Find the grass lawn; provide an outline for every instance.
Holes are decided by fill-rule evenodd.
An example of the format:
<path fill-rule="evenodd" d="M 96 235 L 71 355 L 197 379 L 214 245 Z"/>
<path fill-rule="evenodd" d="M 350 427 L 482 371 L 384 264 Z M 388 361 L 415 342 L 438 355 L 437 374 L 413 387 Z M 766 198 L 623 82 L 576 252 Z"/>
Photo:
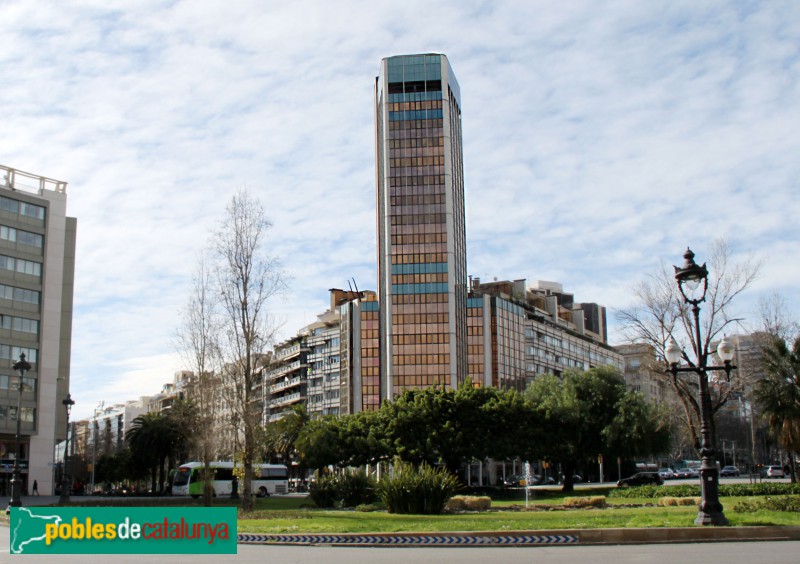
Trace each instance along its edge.
<path fill-rule="evenodd" d="M 614 528 L 691 527 L 697 514 L 697 507 L 660 507 L 643 505 L 654 503 L 652 499 L 608 500 L 614 503 L 607 509 L 535 511 L 513 510 L 512 506 L 524 506 L 524 501 L 507 501 L 493 502 L 493 511 L 429 516 L 388 514 L 384 511 L 360 512 L 349 510 L 325 510 L 300 507 L 311 504 L 304 498 L 272 498 L 258 501 L 255 513 L 239 518 L 239 532 L 280 533 L 330 533 L 405 532 L 492 531 Z M 750 513 L 733 513 L 733 506 L 740 498 L 724 498 L 727 517 L 733 526 L 774 525 L 787 525 L 800 526 L 800 515 L 791 512 L 761 511 Z M 559 493 L 531 501 L 537 504 L 547 503 L 557 505 L 563 502 L 564 496 Z M 642 504 L 636 507 L 624 506 Z M 288 508 L 294 503 L 296 508 Z"/>
<path fill-rule="evenodd" d="M 696 506 L 658 507 L 654 499 L 607 499 L 609 507 L 605 509 L 553 510 L 526 511 L 524 499 L 493 501 L 491 510 L 486 512 L 451 514 L 429 516 L 388 514 L 384 511 L 362 512 L 351 510 L 326 510 L 313 508 L 309 498 L 292 496 L 257 499 L 254 513 L 240 516 L 238 532 L 281 533 L 329 533 L 494 531 L 614 528 L 691 527 L 697 514 Z M 722 499 L 726 516 L 733 526 L 756 526 L 761 525 L 800 526 L 800 513 L 763 510 L 745 513 L 734 513 L 733 508 L 736 503 L 747 498 L 726 497 Z M 108 500 L 72 497 L 72 505 L 95 506 L 196 506 L 201 502 L 185 498 L 112 499 Z M 531 496 L 530 503 L 540 506 L 561 505 L 566 497 L 589 497 L 608 493 L 599 489 L 563 494 L 558 490 L 537 491 L 537 495 Z M 230 505 L 234 503 L 228 499 L 214 499 L 214 506 Z"/>
<path fill-rule="evenodd" d="M 278 512 L 263 512 L 254 519 L 242 518 L 239 522 L 239 532 L 287 533 L 401 532 L 474 531 L 506 531 L 519 530 L 671 527 L 691 527 L 698 511 L 692 507 L 645 508 L 626 508 L 597 510 L 545 511 L 528 512 L 516 511 L 495 511 L 480 513 L 428 516 L 404 515 L 394 515 L 383 512 L 370 512 L 309 510 Z M 759 525 L 800 525 L 800 518 L 790 512 L 763 512 L 741 514 L 725 512 L 733 526 Z"/>

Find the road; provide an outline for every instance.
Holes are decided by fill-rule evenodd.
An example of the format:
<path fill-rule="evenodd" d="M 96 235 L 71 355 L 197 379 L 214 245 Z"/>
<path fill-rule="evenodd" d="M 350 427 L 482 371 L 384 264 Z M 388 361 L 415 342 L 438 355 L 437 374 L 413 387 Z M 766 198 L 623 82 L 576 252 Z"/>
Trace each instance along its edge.
<path fill-rule="evenodd" d="M 307 546 L 260 546 L 240 545 L 237 555 L 224 556 L 204 555 L 58 555 L 30 555 L 23 558 L 25 563 L 106 564 L 111 560 L 116 564 L 160 564 L 168 560 L 172 564 L 234 563 L 239 564 L 288 563 L 305 564 L 336 563 L 359 564 L 385 564 L 417 562 L 455 563 L 476 562 L 584 564 L 588 561 L 599 563 L 689 564 L 699 562 L 706 564 L 738 562 L 781 564 L 797 563 L 800 552 L 800 541 L 775 542 L 676 544 L 608 546 L 506 547 L 398 547 L 374 548 Z M 0 562 L 11 562 L 9 555 L 9 528 L 0 524 Z"/>

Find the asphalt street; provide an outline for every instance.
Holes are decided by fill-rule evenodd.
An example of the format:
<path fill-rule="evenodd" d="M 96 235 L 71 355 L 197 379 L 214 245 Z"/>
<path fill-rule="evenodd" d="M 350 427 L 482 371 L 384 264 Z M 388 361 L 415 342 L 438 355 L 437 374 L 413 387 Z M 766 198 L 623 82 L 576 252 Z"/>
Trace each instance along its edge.
<path fill-rule="evenodd" d="M 688 564 L 701 562 L 707 564 L 739 562 L 773 564 L 796 564 L 800 551 L 800 541 L 762 542 L 594 546 L 500 547 L 408 547 L 374 548 L 310 546 L 257 546 L 239 545 L 237 555 L 30 555 L 19 558 L 26 563 L 107 564 L 111 560 L 116 564 L 160 564 L 168 560 L 172 564 L 234 563 L 239 564 L 261 564 L 268 562 L 307 564 L 336 563 L 359 564 L 425 562 L 447 563 L 482 562 L 584 564 L 588 561 L 599 563 L 619 563 Z M 9 552 L 9 528 L 0 524 L 0 562 L 13 562 Z"/>

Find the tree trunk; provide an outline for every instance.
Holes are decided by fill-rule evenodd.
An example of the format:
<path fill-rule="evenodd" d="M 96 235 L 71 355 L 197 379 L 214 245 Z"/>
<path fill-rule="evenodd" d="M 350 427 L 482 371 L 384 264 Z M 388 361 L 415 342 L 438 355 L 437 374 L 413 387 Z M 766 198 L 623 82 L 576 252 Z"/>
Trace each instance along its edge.
<path fill-rule="evenodd" d="M 562 464 L 563 478 L 563 483 L 562 492 L 566 493 L 574 491 L 574 482 L 573 478 L 576 466 L 575 461 L 570 461 Z"/>

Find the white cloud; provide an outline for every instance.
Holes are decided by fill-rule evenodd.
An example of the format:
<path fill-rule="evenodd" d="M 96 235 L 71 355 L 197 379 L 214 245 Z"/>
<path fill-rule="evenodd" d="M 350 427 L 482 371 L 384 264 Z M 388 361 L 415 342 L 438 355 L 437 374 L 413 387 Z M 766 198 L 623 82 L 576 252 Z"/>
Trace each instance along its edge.
<path fill-rule="evenodd" d="M 405 2 L 270 2 L 146 1 L 111 8 L 106 2 L 16 1 L 3 3 L 4 39 L 0 59 L 5 78 L 0 98 L 5 134 L 0 140 L 1 163 L 69 182 L 69 212 L 79 218 L 73 353 L 73 389 L 77 415 L 90 411 L 97 398 L 113 401 L 155 392 L 180 364 L 171 360 L 171 337 L 188 288 L 194 257 L 213 231 L 230 196 L 245 185 L 262 200 L 274 224 L 270 244 L 294 279 L 290 294 L 275 306 L 289 336 L 328 306 L 327 290 L 355 277 L 361 288 L 375 287 L 373 86 L 382 56 L 436 51 L 448 54 L 462 90 L 470 272 L 478 276 L 559 280 L 581 300 L 624 306 L 627 283 L 663 263 L 677 262 L 688 244 L 703 258 L 713 239 L 725 234 L 734 248 L 766 257 L 769 262 L 753 293 L 778 288 L 794 303 L 800 300 L 797 189 L 800 110 L 798 38 L 800 15 L 793 3 L 695 2 Z"/>

